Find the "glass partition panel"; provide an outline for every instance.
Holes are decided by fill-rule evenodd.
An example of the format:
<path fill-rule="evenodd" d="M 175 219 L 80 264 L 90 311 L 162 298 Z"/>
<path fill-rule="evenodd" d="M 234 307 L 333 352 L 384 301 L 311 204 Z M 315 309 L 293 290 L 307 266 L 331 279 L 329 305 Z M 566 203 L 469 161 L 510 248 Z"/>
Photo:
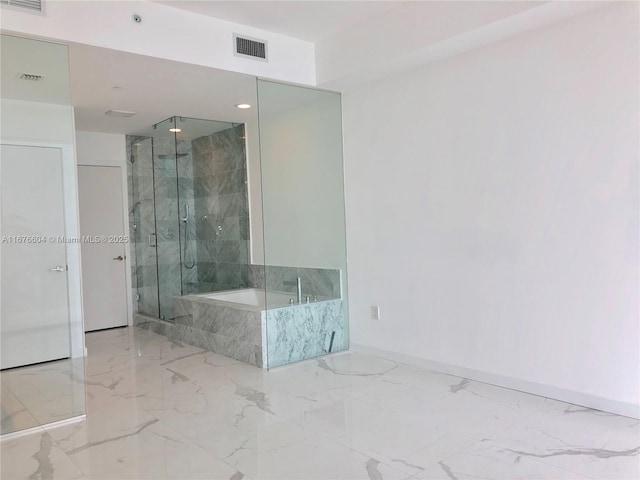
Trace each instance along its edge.
<path fill-rule="evenodd" d="M 133 245 L 133 274 L 138 312 L 159 318 L 157 257 L 156 248 L 157 243 L 155 223 L 155 200 L 153 154 L 153 141 L 151 137 L 133 136 L 127 138 L 129 166 L 128 170 L 130 191 L 130 205 L 129 209 L 130 223 L 130 235 Z"/>
<path fill-rule="evenodd" d="M 336 93 L 258 80 L 258 97 L 263 209 L 266 300 L 267 309 L 263 316 L 266 329 L 266 365 L 273 367 L 346 349 L 348 344 L 345 217 L 343 175 L 341 95 Z"/>
<path fill-rule="evenodd" d="M 70 101 L 68 53 L 66 46 L 17 37 L 2 35 L 1 77 L 0 88 L 2 125 L 0 131 L 0 234 L 2 241 L 0 252 L 0 389 L 1 433 L 6 434 L 83 415 L 85 411 L 84 368 L 84 335 L 82 319 L 76 173 L 73 149 L 73 113 Z"/>
<path fill-rule="evenodd" d="M 159 300 L 159 318 L 163 320 L 172 321 L 174 317 L 173 308 L 173 297 L 181 295 L 181 257 L 180 220 L 181 216 L 178 193 L 176 138 L 175 133 L 175 118 L 173 117 L 154 126 L 153 143 L 155 212 L 157 252 L 157 265 Z"/>

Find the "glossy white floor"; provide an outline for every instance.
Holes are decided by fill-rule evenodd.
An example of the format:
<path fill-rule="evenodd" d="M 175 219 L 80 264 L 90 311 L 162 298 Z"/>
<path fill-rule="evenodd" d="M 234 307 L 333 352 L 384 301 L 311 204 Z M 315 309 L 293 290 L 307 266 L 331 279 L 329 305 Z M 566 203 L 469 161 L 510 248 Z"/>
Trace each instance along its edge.
<path fill-rule="evenodd" d="M 87 420 L 78 424 L 49 429 L 1 443 L 2 479 L 261 479 L 509 479 L 640 479 L 639 455 L 640 447 L 638 420 L 608 414 L 497 387 L 401 365 L 378 358 L 351 353 L 340 354 L 267 372 L 142 330 L 128 328 L 87 335 Z"/>

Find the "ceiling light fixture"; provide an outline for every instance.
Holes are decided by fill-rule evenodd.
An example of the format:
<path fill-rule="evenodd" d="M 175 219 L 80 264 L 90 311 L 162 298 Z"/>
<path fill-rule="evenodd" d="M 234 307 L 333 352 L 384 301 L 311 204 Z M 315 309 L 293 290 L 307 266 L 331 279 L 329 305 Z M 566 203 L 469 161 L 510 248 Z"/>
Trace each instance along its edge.
<path fill-rule="evenodd" d="M 182 131 L 180 128 L 170 128 L 169 131 L 174 133 L 178 133 Z"/>
<path fill-rule="evenodd" d="M 247 109 L 251 108 L 251 106 L 250 104 L 242 103 L 241 104 L 237 104 L 236 107 L 240 109 Z"/>

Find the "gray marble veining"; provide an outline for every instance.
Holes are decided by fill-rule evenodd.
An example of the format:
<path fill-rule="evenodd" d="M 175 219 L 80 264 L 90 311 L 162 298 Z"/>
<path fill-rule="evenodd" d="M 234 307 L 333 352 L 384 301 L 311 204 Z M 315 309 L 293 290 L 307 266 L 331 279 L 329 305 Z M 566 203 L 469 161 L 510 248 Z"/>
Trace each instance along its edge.
<path fill-rule="evenodd" d="M 342 298 L 341 285 L 341 272 L 337 269 L 328 269 L 293 267 L 277 266 L 249 265 L 249 286 L 253 288 L 267 288 L 268 290 L 281 292 L 294 293 L 296 287 L 285 283 L 293 281 L 297 278 L 301 279 L 303 291 L 303 295 L 308 295 L 334 299 Z"/>
<path fill-rule="evenodd" d="M 343 309 L 344 305 L 342 300 L 330 300 L 326 301 L 291 306 L 262 312 L 263 319 L 266 325 L 267 351 L 267 360 L 270 368 L 324 355 L 328 353 L 346 350 L 348 346 L 348 333 L 346 328 Z"/>

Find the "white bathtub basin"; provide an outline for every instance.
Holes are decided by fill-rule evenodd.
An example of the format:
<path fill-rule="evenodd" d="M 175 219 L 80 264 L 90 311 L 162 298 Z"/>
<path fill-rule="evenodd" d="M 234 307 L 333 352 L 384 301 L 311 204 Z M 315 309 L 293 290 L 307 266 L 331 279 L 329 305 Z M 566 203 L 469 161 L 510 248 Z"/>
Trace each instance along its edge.
<path fill-rule="evenodd" d="M 265 290 L 254 288 L 241 289 L 221 292 L 202 294 L 196 296 L 210 299 L 239 304 L 257 307 L 261 310 L 268 308 L 276 308 L 290 305 L 290 299 L 295 298 L 295 294 L 288 294 L 276 292 L 267 292 L 265 296 Z"/>

